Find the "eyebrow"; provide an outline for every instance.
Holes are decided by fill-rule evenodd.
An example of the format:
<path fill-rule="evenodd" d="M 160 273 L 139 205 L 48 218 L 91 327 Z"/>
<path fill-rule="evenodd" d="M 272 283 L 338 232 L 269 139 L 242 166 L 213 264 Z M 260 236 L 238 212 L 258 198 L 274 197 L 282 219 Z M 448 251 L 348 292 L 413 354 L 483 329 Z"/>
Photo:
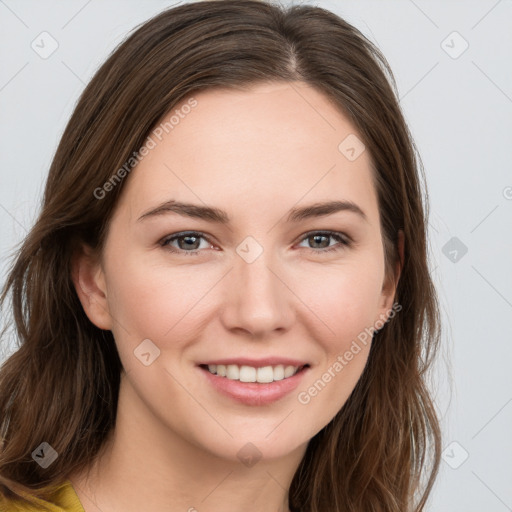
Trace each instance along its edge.
<path fill-rule="evenodd" d="M 226 225 L 230 224 L 230 219 L 226 211 L 215 207 L 186 203 L 173 200 L 169 200 L 143 213 L 137 220 L 137 222 L 150 218 L 170 213 L 174 213 L 180 215 Z M 368 223 L 368 218 L 362 209 L 356 204 L 351 201 L 343 200 L 320 202 L 303 207 L 292 208 L 288 213 L 287 223 L 295 223 L 302 220 L 330 215 L 342 211 L 351 212 L 357 215 Z"/>

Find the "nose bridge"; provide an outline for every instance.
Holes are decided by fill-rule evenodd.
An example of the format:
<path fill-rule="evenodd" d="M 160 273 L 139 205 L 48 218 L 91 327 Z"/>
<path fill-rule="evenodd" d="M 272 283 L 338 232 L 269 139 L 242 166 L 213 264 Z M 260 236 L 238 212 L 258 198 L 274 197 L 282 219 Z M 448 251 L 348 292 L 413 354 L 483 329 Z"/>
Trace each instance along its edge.
<path fill-rule="evenodd" d="M 291 319 L 291 309 L 290 298 L 287 293 L 287 288 L 280 278 L 275 256 L 271 250 L 264 247 L 252 237 L 247 237 L 237 248 L 237 254 L 234 260 L 234 269 L 230 274 L 227 322 L 231 328 L 236 327 L 244 329 L 253 333 L 262 333 L 289 326 Z"/>

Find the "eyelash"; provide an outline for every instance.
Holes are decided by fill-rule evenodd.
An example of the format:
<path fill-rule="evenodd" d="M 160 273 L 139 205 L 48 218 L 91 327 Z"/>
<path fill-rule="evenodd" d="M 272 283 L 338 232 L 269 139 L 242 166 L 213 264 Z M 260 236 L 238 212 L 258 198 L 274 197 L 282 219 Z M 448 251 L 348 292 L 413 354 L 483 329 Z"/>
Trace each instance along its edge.
<path fill-rule="evenodd" d="M 305 234 L 300 241 L 301 242 L 315 235 L 326 236 L 337 239 L 340 243 L 334 246 L 322 249 L 305 248 L 313 253 L 320 254 L 328 252 L 338 251 L 352 246 L 352 239 L 343 233 L 331 231 L 312 231 Z M 175 234 L 162 240 L 159 244 L 173 253 L 184 254 L 188 256 L 198 256 L 201 250 L 197 249 L 193 251 L 187 251 L 170 247 L 169 243 L 177 239 L 184 238 L 190 236 L 202 238 L 211 243 L 203 233 L 192 231 L 190 232 L 184 232 Z"/>

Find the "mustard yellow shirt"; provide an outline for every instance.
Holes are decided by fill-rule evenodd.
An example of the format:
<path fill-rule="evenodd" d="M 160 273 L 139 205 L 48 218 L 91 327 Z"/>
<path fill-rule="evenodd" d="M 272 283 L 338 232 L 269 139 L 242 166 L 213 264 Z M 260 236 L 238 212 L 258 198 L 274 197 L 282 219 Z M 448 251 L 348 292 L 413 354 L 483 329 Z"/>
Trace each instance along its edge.
<path fill-rule="evenodd" d="M 30 506 L 10 504 L 5 509 L 5 505 L 0 501 L 0 512 L 39 512 L 43 510 L 47 510 L 53 512 L 85 512 L 83 507 L 76 493 L 69 480 L 67 480 L 58 488 L 52 496 L 50 501 L 46 501 L 35 498 L 33 498 L 38 505 Z"/>

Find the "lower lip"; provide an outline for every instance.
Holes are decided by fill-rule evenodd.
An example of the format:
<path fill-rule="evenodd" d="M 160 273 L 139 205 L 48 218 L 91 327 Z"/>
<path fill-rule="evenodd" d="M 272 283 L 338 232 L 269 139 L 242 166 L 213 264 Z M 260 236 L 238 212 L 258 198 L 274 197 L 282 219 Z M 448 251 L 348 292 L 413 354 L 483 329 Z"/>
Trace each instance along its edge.
<path fill-rule="evenodd" d="M 284 397 L 298 387 L 299 383 L 310 368 L 306 367 L 301 370 L 291 377 L 270 383 L 249 383 L 233 380 L 210 373 L 208 369 L 198 367 L 215 389 L 224 395 L 246 405 L 264 405 L 272 403 Z"/>

